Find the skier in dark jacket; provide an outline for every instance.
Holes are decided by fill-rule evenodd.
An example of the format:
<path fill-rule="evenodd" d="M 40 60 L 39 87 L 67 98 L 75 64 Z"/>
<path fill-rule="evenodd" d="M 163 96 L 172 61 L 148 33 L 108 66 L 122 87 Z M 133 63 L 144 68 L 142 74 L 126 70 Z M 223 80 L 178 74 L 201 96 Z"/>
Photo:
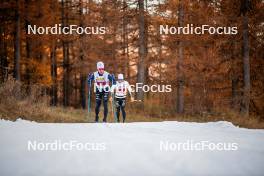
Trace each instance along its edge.
<path fill-rule="evenodd" d="M 109 74 L 109 73 L 104 70 L 104 63 L 102 62 L 98 62 L 97 65 L 97 71 L 91 74 L 89 74 L 88 79 L 88 83 L 90 87 L 93 80 L 95 82 L 94 85 L 96 97 L 95 118 L 95 122 L 98 122 L 99 118 L 99 113 L 102 100 L 103 100 L 104 110 L 104 115 L 103 122 L 106 122 L 107 120 L 108 108 L 108 101 L 109 93 L 111 89 L 110 86 L 110 81 L 112 85 L 115 85 L 116 82 L 115 81 L 114 75 Z"/>

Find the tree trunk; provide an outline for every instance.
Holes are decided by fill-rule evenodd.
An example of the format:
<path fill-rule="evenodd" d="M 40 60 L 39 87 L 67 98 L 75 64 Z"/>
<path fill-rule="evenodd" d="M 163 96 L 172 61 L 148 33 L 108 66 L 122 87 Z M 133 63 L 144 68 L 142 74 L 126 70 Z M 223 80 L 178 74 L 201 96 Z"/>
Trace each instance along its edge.
<path fill-rule="evenodd" d="M 51 96 L 51 104 L 52 106 L 56 106 L 57 104 L 57 67 L 56 50 L 56 42 L 53 38 L 51 52 L 51 75 L 52 79 Z"/>
<path fill-rule="evenodd" d="M 68 41 L 63 40 L 62 42 L 63 52 L 63 106 L 68 106 L 69 104 L 69 45 Z M 65 9 L 67 6 L 67 4 L 65 8 L 65 3 L 64 0 L 61 1 L 62 11 L 62 26 L 66 26 L 67 24 L 67 16 L 68 18 L 67 12 L 65 16 Z"/>
<path fill-rule="evenodd" d="M 240 98 L 239 94 L 241 93 L 239 90 L 239 81 L 238 64 L 239 66 L 238 60 L 236 56 L 235 49 L 236 51 L 236 45 L 234 39 L 231 42 L 231 49 L 230 47 L 231 53 L 231 89 L 232 93 L 231 108 L 237 112 L 239 112 L 240 106 Z"/>
<path fill-rule="evenodd" d="M 146 46 L 145 41 L 146 43 L 145 36 L 145 25 L 144 8 L 144 0 L 138 0 L 139 6 L 139 55 L 137 79 L 137 83 L 141 83 L 143 86 L 145 82 L 145 64 L 146 50 Z M 137 91 L 137 99 L 139 100 L 143 100 L 144 96 L 144 93 L 142 89 L 139 89 L 138 93 Z"/>
<path fill-rule="evenodd" d="M 123 15 L 122 18 L 122 59 L 123 57 L 122 62 L 121 72 L 126 76 L 125 72 L 126 73 L 127 62 L 126 53 L 126 27 L 127 27 L 126 24 L 127 26 L 126 19 L 126 12 L 125 14 L 126 10 L 125 12 L 126 6 L 126 4 L 124 0 L 122 0 Z"/>
<path fill-rule="evenodd" d="M 68 106 L 69 104 L 69 75 L 70 77 L 69 70 L 69 44 L 68 42 L 64 42 L 63 45 L 63 104 L 64 106 Z"/>
<path fill-rule="evenodd" d="M 85 91 L 86 81 L 86 76 L 81 70 L 80 77 L 80 100 L 81 106 L 84 110 L 86 107 L 86 95 Z M 82 12 L 83 6 L 83 1 L 81 0 L 79 0 L 79 14 L 80 26 L 83 26 L 83 16 Z M 80 52 L 79 57 L 81 58 L 79 58 L 82 63 L 84 59 L 84 52 L 82 46 L 84 46 L 83 37 L 83 35 L 81 35 L 80 38 L 81 42 L 81 46 L 79 52 Z M 90 2 L 89 0 L 89 4 L 90 6 Z M 89 8 L 89 12 L 90 14 L 90 10 Z"/>
<path fill-rule="evenodd" d="M 25 64 L 26 69 L 25 73 L 26 71 L 24 78 L 27 85 L 31 85 L 30 84 L 31 78 L 31 74 L 30 74 L 31 72 L 29 68 L 30 67 L 31 53 L 31 45 L 33 41 L 31 41 L 29 36 L 27 34 L 26 37 L 26 58 L 27 60 Z M 27 27 L 30 23 L 29 22 L 29 0 L 26 0 L 25 3 L 25 31 L 27 31 Z M 29 86 L 28 87 L 28 91 L 30 91 L 29 88 Z"/>
<path fill-rule="evenodd" d="M 249 35 L 248 22 L 248 18 L 247 13 L 245 13 L 242 18 L 243 20 L 243 45 L 242 49 L 243 53 L 243 76 L 244 80 L 243 97 L 243 101 L 241 109 L 241 112 L 244 114 L 242 115 L 248 116 L 249 114 L 250 95 L 250 69 L 249 50 Z"/>
<path fill-rule="evenodd" d="M 81 85 L 80 83 L 80 95 L 81 105 L 84 110 L 86 107 L 86 95 L 85 91 L 86 81 L 86 76 L 82 74 L 81 73 L 80 81 Z"/>
<path fill-rule="evenodd" d="M 5 30 L 4 26 L 0 26 L 0 83 L 5 81 L 7 79 L 8 71 L 7 52 L 7 48 L 5 40 Z"/>
<path fill-rule="evenodd" d="M 183 41 L 179 41 L 178 44 L 178 60 L 176 68 L 177 70 L 177 74 L 176 72 L 177 78 L 177 113 L 183 113 L 184 109 L 184 80 L 182 68 L 183 62 L 183 56 L 184 58 L 183 49 Z M 178 20 L 178 24 L 179 26 L 183 26 L 183 16 L 184 14 L 183 10 L 182 1 L 180 0 L 179 3 Z"/>
<path fill-rule="evenodd" d="M 15 51 L 14 56 L 14 78 L 17 80 L 21 80 L 20 69 L 20 45 L 21 47 L 20 42 L 20 11 L 19 13 L 20 9 L 20 5 L 19 0 L 16 0 L 16 8 L 15 17 L 16 21 L 15 25 L 15 29 L 14 46 L 14 53 Z"/>
<path fill-rule="evenodd" d="M 126 72 L 126 78 L 130 83 L 130 63 L 129 59 L 130 61 L 129 54 L 129 46 L 128 41 L 129 43 L 128 32 L 128 26 L 127 28 L 128 23 L 128 19 L 126 15 L 127 13 L 127 5 L 125 0 L 123 0 L 123 7 L 124 11 L 123 22 L 124 38 L 124 51 L 125 57 L 124 55 L 125 61 L 125 67 L 124 65 Z"/>

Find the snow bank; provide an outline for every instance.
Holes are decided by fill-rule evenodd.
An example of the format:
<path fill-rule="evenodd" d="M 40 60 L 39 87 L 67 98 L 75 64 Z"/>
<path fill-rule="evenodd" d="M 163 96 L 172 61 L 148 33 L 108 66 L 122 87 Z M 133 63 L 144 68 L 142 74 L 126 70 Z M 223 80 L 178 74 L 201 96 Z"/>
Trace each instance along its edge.
<path fill-rule="evenodd" d="M 0 168 L 0 175 L 86 175 L 113 175 L 117 176 L 136 175 L 247 175 L 263 175 L 264 171 L 264 130 L 252 130 L 235 127 L 232 123 L 223 121 L 206 123 L 173 122 L 155 122 L 116 124 L 112 123 L 86 124 L 61 124 L 41 123 L 31 122 L 20 119 L 15 122 L 0 120 L 0 139 L 1 143 L 0 158 L 1 163 Z M 211 145 L 215 146 L 219 144 L 224 144 L 224 150 L 212 149 L 206 147 L 202 150 L 197 146 L 202 144 L 203 141 L 207 141 Z M 58 148 L 74 141 L 75 145 L 85 146 L 87 144 L 88 148 L 82 149 L 76 147 L 71 150 L 66 150 L 67 148 Z M 39 147 L 32 149 L 33 144 Z M 48 147 L 44 151 L 43 146 Z"/>

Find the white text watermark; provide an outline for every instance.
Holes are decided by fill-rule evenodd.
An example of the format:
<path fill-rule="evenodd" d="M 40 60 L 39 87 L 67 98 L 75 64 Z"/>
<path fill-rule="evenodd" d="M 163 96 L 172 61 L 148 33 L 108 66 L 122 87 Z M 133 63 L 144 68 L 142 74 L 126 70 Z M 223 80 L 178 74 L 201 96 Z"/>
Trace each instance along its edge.
<path fill-rule="evenodd" d="M 234 151 L 238 150 L 238 145 L 237 143 L 217 142 L 204 141 L 200 141 L 196 142 L 192 140 L 186 140 L 188 141 L 180 142 L 161 141 L 159 147 L 160 147 L 160 151 L 203 151 L 207 150 L 212 151 Z"/>
<path fill-rule="evenodd" d="M 178 26 L 160 25 L 159 31 L 161 35 L 166 34 L 164 35 L 173 34 L 181 35 L 179 34 L 190 35 L 201 35 L 206 34 L 215 35 L 213 34 L 222 35 L 234 35 L 238 34 L 238 27 L 234 26 L 224 27 L 226 26 L 213 26 L 207 25 L 195 26 L 192 24 L 187 24 L 187 25 L 183 27 L 182 26 Z"/>
<path fill-rule="evenodd" d="M 35 34 L 42 35 L 46 34 L 61 35 L 69 35 L 76 34 L 80 35 L 87 34 L 87 35 L 92 34 L 106 34 L 107 28 L 102 26 L 86 26 L 84 27 L 76 25 L 70 25 L 64 26 L 61 24 L 55 24 L 54 26 L 42 27 L 44 26 L 28 25 L 27 28 L 27 34 Z"/>
<path fill-rule="evenodd" d="M 102 151 L 106 150 L 106 144 L 101 142 L 80 142 L 76 140 L 72 140 L 66 141 L 56 140 L 47 142 L 39 141 L 33 140 L 35 141 L 28 141 L 27 146 L 28 151 Z"/>

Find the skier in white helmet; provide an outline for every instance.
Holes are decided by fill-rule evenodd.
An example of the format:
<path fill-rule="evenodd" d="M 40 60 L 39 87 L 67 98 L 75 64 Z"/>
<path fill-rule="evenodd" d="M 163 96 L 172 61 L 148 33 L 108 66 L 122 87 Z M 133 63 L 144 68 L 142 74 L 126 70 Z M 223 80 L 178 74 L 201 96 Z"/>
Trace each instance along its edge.
<path fill-rule="evenodd" d="M 115 85 L 112 86 L 111 92 L 115 95 L 114 98 L 115 98 L 116 112 L 117 121 L 119 122 L 120 110 L 122 111 L 123 121 L 124 122 L 125 122 L 126 116 L 125 108 L 126 102 L 126 98 L 127 92 L 129 92 L 131 99 L 131 101 L 134 101 L 134 99 L 132 95 L 132 91 L 131 87 L 128 82 L 124 80 L 124 78 L 123 74 L 118 74 L 118 79 Z"/>
<path fill-rule="evenodd" d="M 109 74 L 109 73 L 104 70 L 104 63 L 100 61 L 101 62 L 97 62 L 97 71 L 91 74 L 89 74 L 88 79 L 88 83 L 91 86 L 92 81 L 96 82 L 95 83 L 96 104 L 95 111 L 95 122 L 98 122 L 99 120 L 99 114 L 101 103 L 102 99 L 103 100 L 104 110 L 104 115 L 103 122 L 106 122 L 107 120 L 108 108 L 108 100 L 110 88 L 110 81 L 113 86 L 115 84 L 115 80 L 114 75 Z"/>

